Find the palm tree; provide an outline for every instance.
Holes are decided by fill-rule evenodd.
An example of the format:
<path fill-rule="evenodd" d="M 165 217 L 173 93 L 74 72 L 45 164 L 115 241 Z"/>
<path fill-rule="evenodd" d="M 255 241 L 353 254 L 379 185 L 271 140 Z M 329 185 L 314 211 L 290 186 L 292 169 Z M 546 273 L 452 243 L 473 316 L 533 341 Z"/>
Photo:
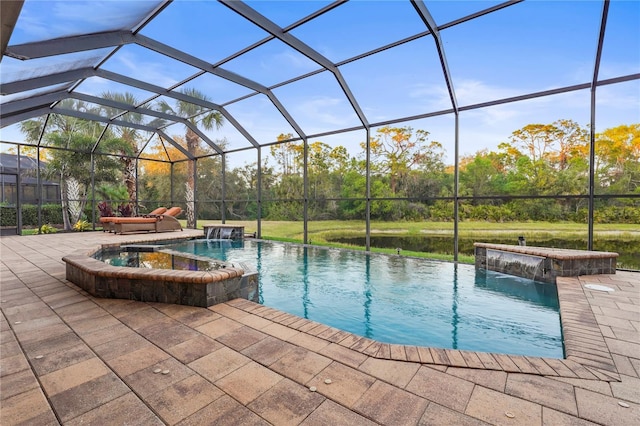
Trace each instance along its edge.
<path fill-rule="evenodd" d="M 62 200 L 62 212 L 65 229 L 71 229 L 73 223 L 81 219 L 86 201 L 87 190 L 91 182 L 91 150 L 103 128 L 99 123 L 54 113 L 49 116 L 44 134 L 42 129 L 47 116 L 42 116 L 32 120 L 27 120 L 20 123 L 20 128 L 27 141 L 34 143 L 38 142 L 43 133 L 43 146 L 50 149 L 41 152 L 41 156 L 45 157 L 47 164 L 43 173 L 44 177 L 53 180 L 59 180 L 61 184 Z M 117 165 L 106 156 L 96 156 L 95 181 L 99 182 L 103 181 L 112 182 L 117 175 Z M 65 109 L 93 112 L 90 106 L 84 102 L 71 99 L 67 99 L 60 102 L 59 106 Z M 107 138 L 104 143 L 112 147 L 121 146 L 119 140 Z"/>
<path fill-rule="evenodd" d="M 77 132 L 95 137 L 100 134 L 102 127 L 99 123 L 93 122 L 78 118 L 53 113 L 48 115 L 43 115 L 33 119 L 20 122 L 20 131 L 24 134 L 26 141 L 33 144 L 37 144 L 40 138 L 42 132 L 42 128 L 46 121 L 47 124 L 46 133 L 57 133 L 69 135 Z M 66 99 L 60 102 L 58 106 L 65 109 L 92 112 L 85 102 L 72 99 Z"/>
<path fill-rule="evenodd" d="M 131 157 L 131 153 L 137 153 L 138 149 L 138 143 L 140 136 L 138 130 L 128 127 L 120 126 L 116 126 L 112 128 L 116 135 L 125 142 L 124 149 L 119 152 L 121 161 L 123 165 L 123 178 L 129 197 L 129 203 L 135 206 L 137 197 L 136 188 L 136 164 L 135 159 Z M 128 92 L 123 93 L 109 92 L 105 92 L 101 96 L 106 99 L 133 106 L 138 105 L 139 102 L 134 95 Z M 142 123 L 144 119 L 142 114 L 134 112 L 129 112 L 118 118 L 119 120 L 137 124 Z M 101 108 L 108 116 L 113 117 L 121 112 L 119 109 L 106 106 L 101 106 Z"/>
<path fill-rule="evenodd" d="M 224 118 L 219 111 L 212 110 L 203 106 L 180 100 L 177 103 L 177 108 L 175 111 L 165 100 L 158 103 L 159 110 L 166 113 L 171 113 L 186 119 L 195 126 L 200 125 L 206 130 L 210 130 L 214 128 L 219 129 L 223 124 Z M 195 184 L 194 177 L 195 165 L 193 161 L 188 161 L 185 198 L 186 204 L 187 227 L 191 228 L 195 227 L 195 196 L 194 192 Z M 200 138 L 191 128 L 185 126 L 186 128 L 185 138 L 188 152 L 193 155 L 197 154 Z M 205 101 L 209 99 L 201 92 L 196 89 L 191 89 L 187 88 L 180 91 L 182 93 L 191 97 Z"/>
<path fill-rule="evenodd" d="M 44 178 L 58 178 L 62 184 L 62 196 L 63 218 L 65 229 L 71 229 L 72 225 L 81 219 L 87 200 L 88 190 L 92 183 L 91 162 L 91 149 L 95 142 L 95 138 L 91 135 L 75 132 L 68 134 L 56 132 L 44 135 L 48 146 L 54 148 L 62 148 L 49 150 L 49 157 L 44 173 Z M 112 183 L 117 182 L 119 165 L 117 160 L 110 156 L 100 155 L 95 157 L 95 169 L 93 178 L 97 183 L 106 182 Z M 103 142 L 114 150 L 123 149 L 121 139 L 111 138 Z"/>

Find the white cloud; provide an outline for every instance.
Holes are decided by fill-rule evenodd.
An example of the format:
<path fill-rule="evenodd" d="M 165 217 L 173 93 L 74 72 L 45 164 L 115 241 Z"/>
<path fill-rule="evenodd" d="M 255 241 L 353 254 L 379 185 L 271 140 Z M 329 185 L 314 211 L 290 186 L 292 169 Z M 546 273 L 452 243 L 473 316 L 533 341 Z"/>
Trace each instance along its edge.
<path fill-rule="evenodd" d="M 455 85 L 455 93 L 460 106 L 476 104 L 493 100 L 501 99 L 515 96 L 521 93 L 521 90 L 517 90 L 509 87 L 505 87 L 489 85 L 477 80 L 468 80 L 456 80 Z"/>
<path fill-rule="evenodd" d="M 133 53 L 125 51 L 125 48 L 120 50 L 111 60 L 122 66 L 116 71 L 122 74 L 143 80 L 150 83 L 163 87 L 168 87 L 173 85 L 179 81 L 167 75 L 167 69 L 163 64 L 156 62 L 148 61 L 144 61 L 140 55 L 134 55 Z M 114 64 L 110 62 L 107 67 L 108 68 Z M 144 77 L 139 76 L 143 73 Z"/>
<path fill-rule="evenodd" d="M 294 68 L 302 72 L 310 71 L 319 68 L 319 66 L 301 54 L 288 50 L 278 53 L 274 56 L 275 60 L 269 62 L 273 65 L 276 64 L 278 68 L 283 67 L 290 68 Z"/>
<path fill-rule="evenodd" d="M 432 111 L 445 110 L 451 108 L 451 101 L 446 86 L 438 84 L 432 84 L 428 85 L 424 84 L 417 84 L 409 89 L 409 98 L 420 100 L 425 106 L 425 111 Z"/>
<path fill-rule="evenodd" d="M 25 3 L 21 12 L 17 28 L 16 37 L 12 37 L 11 44 L 22 43 L 87 33 L 130 28 L 138 22 L 156 6 L 157 2 L 145 1 L 128 2 L 120 1 L 55 1 L 49 0 L 44 7 L 42 1 L 29 1 Z"/>
<path fill-rule="evenodd" d="M 83 93 L 99 96 L 103 93 L 109 91 L 113 83 L 109 80 L 97 77 L 91 77 L 86 79 L 78 86 L 77 91 Z"/>
<path fill-rule="evenodd" d="M 24 7 L 19 17 L 16 28 L 24 35 L 30 38 L 27 40 L 22 40 L 14 41 L 16 37 L 12 37 L 10 44 L 22 43 L 28 41 L 45 39 L 50 38 L 51 32 L 51 25 L 46 25 L 47 17 L 39 13 L 34 13 L 34 10 Z"/>
<path fill-rule="evenodd" d="M 328 97 L 314 97 L 301 103 L 297 109 L 307 118 L 316 122 L 320 122 L 333 125 L 337 128 L 342 127 L 346 127 L 353 124 L 353 119 L 356 113 L 346 114 L 341 113 L 346 109 L 344 103 L 341 99 Z"/>

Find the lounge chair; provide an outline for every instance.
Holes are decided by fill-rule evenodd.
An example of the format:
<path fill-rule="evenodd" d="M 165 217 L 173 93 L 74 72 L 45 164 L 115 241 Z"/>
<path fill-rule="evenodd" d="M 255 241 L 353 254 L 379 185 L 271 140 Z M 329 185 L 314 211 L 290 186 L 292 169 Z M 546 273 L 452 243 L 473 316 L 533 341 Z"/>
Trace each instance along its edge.
<path fill-rule="evenodd" d="M 158 215 L 148 215 L 144 217 L 123 217 L 115 218 L 112 222 L 115 234 L 121 234 L 129 232 L 143 232 L 141 231 L 153 232 L 182 231 L 182 227 L 176 217 L 182 213 L 181 207 L 172 207 L 162 214 Z"/>
<path fill-rule="evenodd" d="M 111 216 L 100 217 L 100 222 L 103 228 L 103 232 L 107 231 L 110 232 L 114 232 L 114 220 L 122 218 L 123 217 Z M 164 207 L 159 207 L 145 215 L 137 216 L 138 217 L 149 217 L 163 214 L 168 210 Z"/>

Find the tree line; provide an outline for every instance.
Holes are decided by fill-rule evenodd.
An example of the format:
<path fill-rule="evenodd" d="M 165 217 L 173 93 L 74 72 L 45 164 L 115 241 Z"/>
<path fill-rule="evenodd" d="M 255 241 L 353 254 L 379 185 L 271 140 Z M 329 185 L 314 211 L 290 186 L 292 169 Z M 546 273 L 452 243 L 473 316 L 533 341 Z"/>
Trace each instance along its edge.
<path fill-rule="evenodd" d="M 258 182 L 261 182 L 261 218 L 268 220 L 302 220 L 306 201 L 307 216 L 312 220 L 361 220 L 365 218 L 368 195 L 372 220 L 453 221 L 453 197 L 455 193 L 455 167 L 444 163 L 446 153 L 441 143 L 431 140 L 427 130 L 388 126 L 379 129 L 354 152 L 340 145 L 332 146 L 321 141 L 311 141 L 306 146 L 289 134 L 278 135 L 279 143 L 270 146 L 260 169 L 255 162 L 224 170 L 221 155 L 210 155 L 211 150 L 188 125 L 183 134 L 171 136 L 182 148 L 158 142 L 142 156 L 150 160 L 185 159 L 185 151 L 199 160 L 176 162 L 173 167 L 161 161 L 140 160 L 137 170 L 134 157 L 149 141 L 149 136 L 136 129 L 102 124 L 52 113 L 43 133 L 44 119 L 28 120 L 20 125 L 27 141 L 35 142 L 43 135 L 43 146 L 57 148 L 40 151 L 48 165 L 44 177 L 61 181 L 64 221 L 69 227 L 84 215 L 93 182 L 98 190 L 98 198 L 131 204 L 142 203 L 149 209 L 158 204 L 179 203 L 185 208 L 189 227 L 198 219 L 220 219 L 223 215 L 228 219 L 256 219 L 258 212 Z M 458 180 L 459 214 L 461 220 L 519 221 L 528 220 L 586 222 L 588 204 L 590 148 L 588 128 L 571 120 L 561 119 L 549 124 L 530 124 L 516 130 L 493 150 L 485 149 L 460 158 Z M 607 128 L 595 136 L 594 167 L 595 193 L 606 197 L 597 198 L 596 221 L 640 223 L 640 184 L 640 123 Z M 162 101 L 154 106 L 156 110 L 177 115 L 204 129 L 218 128 L 225 124 L 221 113 L 178 100 L 174 106 Z M 66 100 L 64 107 L 114 116 L 121 112 L 115 108 L 91 105 L 75 100 Z M 103 97 L 125 104 L 137 104 L 131 94 L 104 93 Z M 144 123 L 144 115 L 130 112 L 118 118 L 135 123 Z M 198 90 L 187 89 L 185 95 L 207 100 Z M 112 155 L 90 155 L 98 140 L 100 152 Z M 215 140 L 216 144 L 225 149 L 226 140 Z M 149 126 L 161 124 L 162 119 L 155 119 Z M 95 165 L 93 177 L 91 171 L 92 156 Z M 367 195 L 367 172 L 370 177 Z"/>
<path fill-rule="evenodd" d="M 461 199 L 459 213 L 461 220 L 520 221 L 536 220 L 586 222 L 588 211 L 589 175 L 589 134 L 587 129 L 570 120 L 559 120 L 550 124 L 531 124 L 513 132 L 508 141 L 499 144 L 496 150 L 484 149 L 460 159 L 458 195 Z M 286 142 L 270 146 L 268 159 L 261 164 L 262 184 L 262 218 L 269 220 L 301 220 L 307 198 L 307 215 L 312 220 L 364 220 L 366 212 L 366 143 L 362 141 L 359 152 L 351 154 L 343 145 L 331 146 L 320 141 L 312 141 L 306 147 L 307 193 L 305 198 L 304 183 L 305 145 L 301 142 Z M 430 140 L 428 131 L 389 126 L 378 129 L 369 144 L 369 160 L 371 211 L 372 220 L 422 220 L 453 221 L 454 167 L 444 163 L 445 150 L 439 142 Z M 640 193 L 640 125 L 634 124 L 607 129 L 595 136 L 595 190 L 598 195 L 623 197 L 597 199 L 596 220 L 600 222 L 640 223 L 640 197 L 632 197 Z M 256 219 L 258 193 L 257 164 L 252 164 L 225 170 L 226 199 L 224 208 L 226 219 Z M 218 156 L 198 161 L 198 210 L 202 218 L 220 218 L 222 214 L 222 162 Z M 155 199 L 168 189 L 167 166 L 155 164 L 145 170 L 143 180 L 149 199 Z M 292 134 L 281 134 L 277 139 L 284 142 L 293 138 Z M 177 175 L 184 173 L 184 167 L 173 170 Z"/>

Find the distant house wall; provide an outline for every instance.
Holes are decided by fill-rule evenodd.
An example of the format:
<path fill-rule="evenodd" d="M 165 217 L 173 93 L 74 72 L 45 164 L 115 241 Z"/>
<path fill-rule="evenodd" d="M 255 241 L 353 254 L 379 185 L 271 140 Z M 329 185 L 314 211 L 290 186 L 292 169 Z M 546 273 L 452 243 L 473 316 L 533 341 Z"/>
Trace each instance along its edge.
<path fill-rule="evenodd" d="M 17 175 L 20 170 L 21 191 L 20 196 L 21 204 L 37 204 L 40 197 L 42 204 L 52 204 L 61 203 L 61 197 L 60 184 L 57 182 L 42 180 L 41 183 L 42 193 L 38 198 L 37 163 L 34 159 L 24 156 L 20 156 L 20 167 L 18 170 L 18 156 L 6 153 L 0 153 L 0 202 L 14 206 L 17 202 Z M 46 163 L 40 162 L 41 171 L 46 167 Z"/>

